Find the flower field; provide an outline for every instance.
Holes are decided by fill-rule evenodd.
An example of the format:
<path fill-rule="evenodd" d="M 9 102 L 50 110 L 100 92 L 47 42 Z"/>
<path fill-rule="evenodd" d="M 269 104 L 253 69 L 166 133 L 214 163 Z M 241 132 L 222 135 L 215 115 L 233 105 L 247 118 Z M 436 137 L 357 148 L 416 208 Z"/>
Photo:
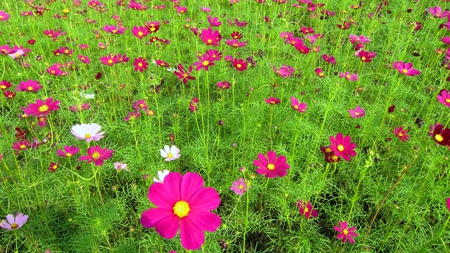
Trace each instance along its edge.
<path fill-rule="evenodd" d="M 396 1 L 236 0 L 90 0 L 36 0 L 0 2 L 0 90 L 0 252 L 272 252 L 450 252 L 450 187 L 449 183 L 450 125 L 450 6 L 447 0 L 423 1 L 400 0 Z"/>

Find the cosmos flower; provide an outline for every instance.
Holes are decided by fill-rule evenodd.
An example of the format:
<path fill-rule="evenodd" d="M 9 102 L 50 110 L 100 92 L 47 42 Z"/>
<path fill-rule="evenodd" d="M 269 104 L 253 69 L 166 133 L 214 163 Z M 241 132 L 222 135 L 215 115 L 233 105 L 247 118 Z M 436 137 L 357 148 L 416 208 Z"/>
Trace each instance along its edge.
<path fill-rule="evenodd" d="M 208 54 L 204 54 L 202 57 L 198 56 L 199 61 L 193 63 L 193 66 L 196 66 L 196 70 L 198 71 L 202 69 L 203 69 L 206 71 L 210 70 L 209 69 L 209 67 L 214 66 L 214 62 Z"/>
<path fill-rule="evenodd" d="M 154 177 L 153 180 L 155 182 L 163 183 L 164 179 L 170 172 L 170 171 L 166 169 L 167 170 L 159 171 L 157 172 L 158 176 L 158 178 Z"/>
<path fill-rule="evenodd" d="M 393 65 L 398 71 L 401 74 L 409 76 L 413 76 L 418 75 L 421 73 L 419 70 L 412 68 L 413 64 L 408 62 L 409 63 L 405 63 L 401 61 L 397 61 L 399 62 L 394 62 Z"/>
<path fill-rule="evenodd" d="M 60 101 L 55 100 L 52 98 L 48 98 L 44 101 L 43 101 L 39 99 L 36 100 L 36 103 L 32 103 L 28 105 L 28 107 L 23 109 L 23 112 L 28 115 L 31 115 L 37 117 L 41 116 L 45 116 L 49 114 L 52 111 L 58 110 L 59 108 Z"/>
<path fill-rule="evenodd" d="M 349 136 L 344 136 L 340 133 L 338 133 L 336 137 L 332 136 L 330 136 L 330 140 L 331 144 L 330 149 L 338 156 L 348 161 L 350 161 L 350 156 L 356 156 L 356 151 L 355 153 L 354 148 L 356 148 L 356 144 L 351 142 L 351 137 Z"/>
<path fill-rule="evenodd" d="M 337 239 L 342 240 L 343 240 L 344 243 L 348 240 L 350 244 L 354 244 L 355 241 L 354 241 L 353 237 L 357 237 L 358 235 L 359 234 L 355 233 L 356 227 L 354 227 L 348 228 L 348 223 L 345 221 L 341 222 L 339 222 L 339 226 L 334 226 L 334 228 L 339 234 L 337 235 Z"/>
<path fill-rule="evenodd" d="M 134 70 L 137 71 L 142 72 L 148 68 L 148 63 L 146 59 L 141 57 L 137 58 L 135 58 L 134 61 L 133 65 L 135 66 Z"/>
<path fill-rule="evenodd" d="M 78 147 L 74 146 L 64 146 L 64 151 L 62 150 L 57 150 L 57 152 L 58 156 L 70 158 L 74 155 L 78 153 L 81 150 Z"/>
<path fill-rule="evenodd" d="M 450 92 L 449 92 L 446 90 L 440 90 L 442 91 L 438 94 L 437 98 L 439 102 L 447 107 L 450 107 Z"/>
<path fill-rule="evenodd" d="M 305 113 L 307 109 L 307 104 L 305 103 L 300 103 L 299 100 L 294 97 L 291 97 L 291 107 L 295 110 L 299 111 L 301 113 Z"/>
<path fill-rule="evenodd" d="M 14 230 L 18 229 L 24 225 L 27 221 L 28 219 L 28 215 L 24 215 L 23 213 L 19 213 L 15 216 L 15 218 L 13 214 L 8 214 L 6 217 L 7 221 L 3 220 L 1 221 L 0 226 L 1 227 L 7 230 Z"/>
<path fill-rule="evenodd" d="M 352 81 L 356 82 L 358 79 L 358 77 L 356 73 L 352 74 L 351 74 L 348 72 L 342 73 L 342 71 L 339 75 L 340 78 L 344 78 L 350 81 Z"/>
<path fill-rule="evenodd" d="M 237 181 L 233 182 L 232 187 L 231 185 L 230 190 L 234 191 L 237 194 L 241 196 L 247 191 L 247 186 L 245 180 L 243 178 L 239 178 Z"/>
<path fill-rule="evenodd" d="M 221 25 L 222 23 L 217 19 L 219 18 L 215 17 L 214 18 L 210 15 L 208 15 L 207 19 L 211 27 L 216 27 Z"/>
<path fill-rule="evenodd" d="M 151 185 L 149 189 L 148 198 L 156 207 L 143 212 L 140 219 L 141 224 L 147 228 L 155 228 L 155 231 L 165 238 L 170 239 L 176 236 L 179 229 L 180 233 L 181 245 L 187 250 L 196 250 L 200 248 L 205 240 L 204 230 L 214 233 L 221 224 L 221 219 L 217 214 L 210 212 L 219 206 L 220 202 L 220 196 L 214 188 L 208 187 L 204 188 L 204 183 L 203 179 L 199 174 L 191 172 L 187 172 L 184 176 L 176 172 L 170 172 L 164 179 L 163 183 L 156 182 Z"/>
<path fill-rule="evenodd" d="M 7 21 L 10 17 L 10 15 L 4 11 L 2 10 L 0 10 L 0 22 Z"/>
<path fill-rule="evenodd" d="M 240 71 L 244 71 L 248 68 L 248 64 L 244 59 L 238 58 L 240 59 L 234 58 L 232 62 L 232 63 L 236 70 Z"/>
<path fill-rule="evenodd" d="M 148 28 L 144 26 L 138 26 L 140 27 L 134 26 L 132 29 L 132 34 L 136 37 L 140 39 L 142 39 L 147 36 L 150 32 Z"/>
<path fill-rule="evenodd" d="M 433 139 L 437 144 L 445 146 L 450 146 L 450 130 L 449 128 L 445 128 L 443 125 L 436 122 L 435 124 L 430 126 L 430 132 L 428 133 Z"/>
<path fill-rule="evenodd" d="M 122 162 L 114 162 L 114 168 L 118 171 L 124 170 L 128 172 L 130 172 L 129 168 L 128 170 L 128 165 Z"/>
<path fill-rule="evenodd" d="M 169 162 L 177 159 L 181 156 L 180 153 L 180 149 L 174 145 L 173 144 L 170 148 L 168 145 L 165 145 L 163 149 L 160 149 L 160 153 L 163 158 L 165 158 L 165 161 Z"/>
<path fill-rule="evenodd" d="M 114 151 L 107 148 L 101 148 L 97 145 L 98 146 L 90 147 L 87 151 L 88 155 L 82 156 L 79 157 L 78 161 L 87 161 L 87 163 L 91 163 L 93 162 L 96 166 L 100 166 L 104 164 L 104 160 L 105 160 L 109 159 L 112 155 Z"/>
<path fill-rule="evenodd" d="M 217 46 L 221 45 L 219 44 L 222 38 L 222 37 L 219 31 L 215 30 L 211 30 L 213 29 L 210 27 L 207 28 L 202 30 L 200 36 L 201 40 L 207 45 Z"/>
<path fill-rule="evenodd" d="M 256 172 L 261 175 L 264 174 L 266 178 L 284 177 L 287 173 L 287 171 L 290 167 L 291 166 L 286 163 L 286 157 L 282 156 L 277 157 L 275 152 L 270 150 L 267 154 L 267 158 L 262 154 L 258 154 L 258 159 L 253 161 L 254 165 L 257 166 Z"/>
<path fill-rule="evenodd" d="M 299 213 L 305 216 L 305 218 L 309 219 L 313 217 L 317 217 L 318 216 L 318 212 L 312 206 L 311 202 L 309 201 L 305 201 L 299 200 L 297 203 L 297 207 L 299 207 Z"/>
<path fill-rule="evenodd" d="M 405 142 L 403 141 L 408 141 L 409 137 L 408 133 L 407 135 L 407 130 L 402 127 L 395 127 L 395 128 L 392 132 L 401 140 L 399 141 Z"/>
<path fill-rule="evenodd" d="M 347 111 L 349 112 L 351 117 L 354 118 L 359 118 L 365 116 L 365 109 L 360 107 L 361 106 L 356 106 L 356 108 L 355 109 L 351 109 Z"/>
<path fill-rule="evenodd" d="M 288 66 L 284 64 L 278 69 L 274 66 L 273 67 L 273 71 L 278 75 L 284 78 L 292 77 L 295 70 L 292 66 Z"/>
<path fill-rule="evenodd" d="M 104 137 L 104 135 L 103 137 L 104 132 L 100 132 L 101 128 L 100 124 L 92 123 L 90 124 L 78 124 L 74 125 L 71 129 L 71 132 L 77 139 L 82 140 L 86 140 L 86 142 L 95 141 L 97 141 Z"/>
<path fill-rule="evenodd" d="M 38 81 L 32 80 L 27 80 L 29 81 L 22 82 L 17 86 L 15 90 L 18 91 L 32 92 L 36 92 L 40 90 L 42 87 L 39 83 Z"/>
<path fill-rule="evenodd" d="M 447 11 L 442 11 L 442 10 L 440 6 L 436 6 L 428 9 L 429 13 L 433 15 L 434 17 L 439 18 L 445 18 L 449 16 L 450 12 L 446 10 Z"/>
<path fill-rule="evenodd" d="M 186 83 L 190 80 L 195 80 L 195 77 L 191 75 L 193 68 L 192 64 L 187 71 L 186 71 L 181 63 L 177 65 L 177 70 L 174 71 L 174 73 L 177 77 L 178 80 L 183 82 L 183 84 L 188 84 Z"/>

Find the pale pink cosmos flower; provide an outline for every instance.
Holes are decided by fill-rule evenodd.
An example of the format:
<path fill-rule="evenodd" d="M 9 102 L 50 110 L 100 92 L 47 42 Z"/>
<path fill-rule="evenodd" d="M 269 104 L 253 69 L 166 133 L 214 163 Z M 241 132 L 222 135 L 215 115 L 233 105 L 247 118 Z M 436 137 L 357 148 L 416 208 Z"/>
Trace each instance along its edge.
<path fill-rule="evenodd" d="M 114 168 L 118 171 L 124 170 L 128 172 L 132 172 L 128 169 L 128 165 L 122 162 L 114 162 Z"/>
<path fill-rule="evenodd" d="M 90 123 L 92 124 L 77 124 L 71 128 L 71 132 L 77 139 L 82 140 L 86 140 L 86 142 L 95 141 L 97 141 L 104 137 L 104 135 L 103 137 L 104 132 L 100 132 L 101 128 L 101 126 L 95 123 Z"/>
<path fill-rule="evenodd" d="M 160 149 L 160 153 L 163 158 L 165 158 L 165 161 L 169 162 L 177 159 L 181 156 L 180 153 L 180 149 L 174 145 L 173 144 L 170 148 L 167 144 L 166 146 L 165 144 L 164 149 Z"/>
<path fill-rule="evenodd" d="M 356 106 L 356 108 L 355 109 L 351 109 L 347 111 L 349 112 L 351 117 L 354 118 L 359 118 L 365 116 L 365 109 L 360 107 L 361 106 Z"/>
<path fill-rule="evenodd" d="M 401 74 L 409 76 L 413 76 L 418 75 L 421 73 L 419 70 L 412 68 L 413 64 L 409 62 L 405 63 L 401 61 L 397 61 L 399 62 L 394 62 L 393 65 L 399 72 Z"/>
<path fill-rule="evenodd" d="M 436 6 L 428 9 L 429 13 L 433 15 L 434 17 L 439 18 L 445 18 L 449 16 L 450 12 L 448 11 L 442 11 L 441 7 L 440 6 Z"/>
<path fill-rule="evenodd" d="M 27 221 L 28 219 L 28 215 L 24 215 L 23 213 L 20 213 L 15 216 L 12 214 L 8 214 L 6 217 L 7 221 L 3 220 L 0 223 L 0 227 L 1 227 L 7 230 L 14 230 L 18 229 L 24 225 Z"/>
<path fill-rule="evenodd" d="M 274 66 L 273 67 L 273 71 L 278 75 L 284 78 L 292 77 L 295 70 L 292 66 L 288 66 L 284 64 L 278 69 Z"/>
<path fill-rule="evenodd" d="M 239 178 L 237 181 L 233 182 L 232 186 L 229 188 L 237 194 L 241 196 L 247 191 L 247 186 L 245 180 L 243 178 Z"/>

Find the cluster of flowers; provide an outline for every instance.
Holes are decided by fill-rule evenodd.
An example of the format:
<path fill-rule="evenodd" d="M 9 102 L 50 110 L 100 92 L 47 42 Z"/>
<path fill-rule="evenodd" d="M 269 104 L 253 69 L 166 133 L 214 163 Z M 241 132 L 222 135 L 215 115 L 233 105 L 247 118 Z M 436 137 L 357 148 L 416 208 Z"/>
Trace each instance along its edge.
<path fill-rule="evenodd" d="M 129 112 L 127 116 L 124 119 L 125 123 L 126 122 L 131 120 L 132 121 L 137 118 L 141 116 L 140 111 L 141 110 L 143 110 L 146 115 L 153 116 L 155 115 L 155 112 L 151 109 L 149 109 L 147 103 L 143 100 L 138 100 L 132 104 L 132 108 L 135 110 L 133 112 Z"/>

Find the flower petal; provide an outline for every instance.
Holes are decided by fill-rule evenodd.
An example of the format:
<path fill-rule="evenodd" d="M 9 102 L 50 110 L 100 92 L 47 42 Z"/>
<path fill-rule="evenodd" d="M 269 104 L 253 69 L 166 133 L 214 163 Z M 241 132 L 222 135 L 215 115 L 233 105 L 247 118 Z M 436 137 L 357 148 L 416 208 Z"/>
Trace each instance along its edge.
<path fill-rule="evenodd" d="M 155 227 L 156 232 L 157 232 L 162 236 L 168 239 L 174 238 L 180 226 L 179 223 L 179 218 L 175 215 L 174 215 L 172 210 L 160 208 L 153 208 L 148 210 L 147 210 L 142 213 L 140 221 L 143 226 L 149 228 Z"/>
<path fill-rule="evenodd" d="M 204 182 L 202 178 L 199 174 L 191 172 L 186 172 L 188 173 L 185 173 L 181 182 L 181 188 L 182 190 L 181 195 L 181 199 L 186 201 L 190 203 L 192 197 L 203 188 L 204 184 Z"/>
<path fill-rule="evenodd" d="M 205 230 L 209 232 L 213 232 L 217 230 L 217 229 L 221 224 L 221 219 L 217 214 L 209 212 L 203 211 L 197 211 L 189 214 L 188 216 L 191 222 L 196 224 L 200 229 Z"/>
<path fill-rule="evenodd" d="M 203 211 L 208 211 L 216 209 L 220 204 L 220 197 L 216 190 L 214 188 L 208 187 L 203 189 L 199 191 L 189 200 L 189 204 L 191 208 L 192 212 Z"/>
<path fill-rule="evenodd" d="M 204 242 L 205 238 L 204 232 L 187 216 L 187 217 L 183 218 L 181 221 L 180 233 L 181 243 L 184 248 L 188 250 L 195 250 L 199 249 Z"/>

